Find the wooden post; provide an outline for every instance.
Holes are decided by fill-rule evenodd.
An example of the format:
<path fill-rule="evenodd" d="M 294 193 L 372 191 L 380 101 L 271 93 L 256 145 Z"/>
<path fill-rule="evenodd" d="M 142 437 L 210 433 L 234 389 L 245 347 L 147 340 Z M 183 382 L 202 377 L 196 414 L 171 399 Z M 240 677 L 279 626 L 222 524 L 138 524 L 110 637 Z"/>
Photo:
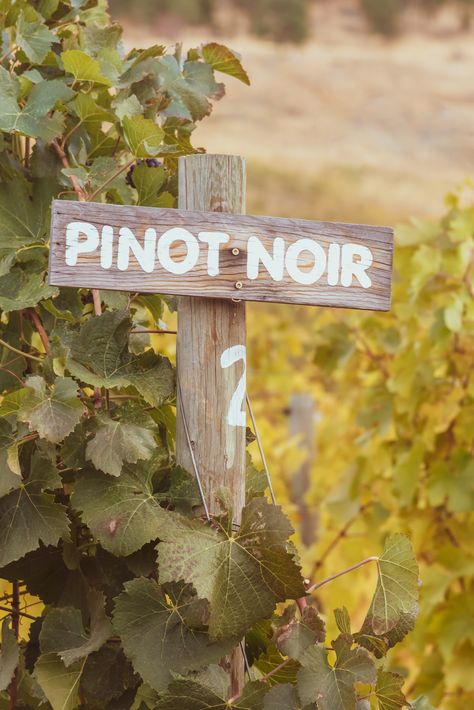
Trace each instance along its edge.
<path fill-rule="evenodd" d="M 298 506 L 300 521 L 301 541 L 307 547 L 311 546 L 317 538 L 318 524 L 318 515 L 316 510 L 312 510 L 307 504 L 305 497 L 310 487 L 312 463 L 315 455 L 315 432 L 316 412 L 313 398 L 306 394 L 294 394 L 291 399 L 290 407 L 289 428 L 290 436 L 300 436 L 298 447 L 305 453 L 305 457 L 299 469 L 294 474 L 290 483 L 292 501 Z"/>
<path fill-rule="evenodd" d="M 186 433 L 187 426 L 197 466 L 201 477 L 209 511 L 213 513 L 220 512 L 215 496 L 220 487 L 225 487 L 231 492 L 234 509 L 234 519 L 239 523 L 245 500 L 245 461 L 246 419 L 245 410 L 246 330 L 245 303 L 220 299 L 191 297 L 180 297 L 178 307 L 177 370 L 182 402 L 178 396 L 177 421 L 177 463 L 190 471 L 194 471 Z M 179 158 L 179 205 L 180 209 L 237 213 L 245 213 L 246 174 L 244 158 L 235 156 L 198 154 Z M 231 695 L 237 695 L 242 687 L 244 666 L 241 650 L 237 649 L 227 661 L 231 679 Z M 238 249 L 233 249 L 236 267 L 240 265 Z M 237 283 L 236 298 L 239 292 Z"/>

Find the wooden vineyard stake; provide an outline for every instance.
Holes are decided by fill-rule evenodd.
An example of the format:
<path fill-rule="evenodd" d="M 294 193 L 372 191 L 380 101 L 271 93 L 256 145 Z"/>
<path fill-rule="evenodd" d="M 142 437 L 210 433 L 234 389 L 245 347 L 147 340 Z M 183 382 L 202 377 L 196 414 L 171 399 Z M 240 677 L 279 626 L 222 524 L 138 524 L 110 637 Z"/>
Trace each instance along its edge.
<path fill-rule="evenodd" d="M 197 475 L 202 484 L 205 512 L 211 515 L 221 511 L 217 498 L 221 488 L 230 492 L 235 522 L 239 523 L 245 499 L 246 439 L 246 301 L 266 301 L 386 311 L 390 309 L 392 274 L 393 230 L 383 227 L 245 215 L 246 172 L 243 157 L 199 154 L 179 159 L 179 209 L 166 209 L 57 200 L 53 202 L 49 278 L 49 284 L 179 295 L 177 351 L 177 463 Z M 232 696 L 238 696 L 243 683 L 244 658 L 239 648 L 224 662 L 230 673 Z M 304 488 L 308 484 L 309 468 L 304 467 L 298 479 Z"/>
<path fill-rule="evenodd" d="M 246 311 L 244 303 L 227 300 L 193 297 L 180 297 L 178 308 L 177 371 L 179 386 L 177 416 L 177 463 L 193 472 L 193 464 L 186 433 L 187 428 L 197 467 L 201 476 L 210 513 L 220 512 L 216 496 L 221 487 L 227 488 L 232 496 L 234 518 L 238 523 L 245 500 L 246 424 L 245 396 L 246 392 Z M 179 207 L 185 209 L 233 213 L 243 213 L 245 209 L 246 181 L 245 161 L 242 157 L 219 155 L 192 155 L 179 160 Z M 244 664 L 241 649 L 237 648 L 227 661 L 231 678 L 231 696 L 238 695 L 243 684 Z"/>

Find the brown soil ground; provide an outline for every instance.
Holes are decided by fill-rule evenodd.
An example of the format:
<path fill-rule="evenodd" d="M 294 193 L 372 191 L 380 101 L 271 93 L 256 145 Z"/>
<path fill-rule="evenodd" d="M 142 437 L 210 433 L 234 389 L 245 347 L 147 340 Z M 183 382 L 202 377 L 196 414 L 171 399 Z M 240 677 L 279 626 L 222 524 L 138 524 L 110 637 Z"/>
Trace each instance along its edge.
<path fill-rule="evenodd" d="M 215 108 L 213 115 L 198 127 L 194 143 L 205 145 L 209 152 L 242 153 L 249 161 L 249 211 L 274 214 L 356 221 L 396 221 L 412 215 L 433 216 L 441 213 L 443 195 L 474 171 L 474 32 L 460 32 L 458 18 L 451 12 L 427 21 L 411 16 L 409 26 L 400 38 L 388 41 L 368 33 L 362 19 L 348 0 L 328 0 L 315 7 L 313 39 L 299 48 L 250 38 L 242 24 L 223 13 L 216 30 L 164 26 L 144 37 L 143 29 L 128 28 L 126 44 L 160 41 L 170 44 L 174 32 L 187 46 L 216 38 L 240 52 L 253 82 L 250 88 L 227 78 L 227 96 Z"/>

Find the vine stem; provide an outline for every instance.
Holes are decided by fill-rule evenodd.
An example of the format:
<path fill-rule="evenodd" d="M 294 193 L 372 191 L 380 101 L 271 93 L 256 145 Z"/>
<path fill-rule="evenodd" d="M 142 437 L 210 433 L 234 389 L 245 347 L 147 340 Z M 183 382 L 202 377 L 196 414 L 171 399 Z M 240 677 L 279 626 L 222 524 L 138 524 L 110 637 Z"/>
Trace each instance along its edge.
<path fill-rule="evenodd" d="M 17 643 L 19 638 L 20 614 L 20 590 L 18 581 L 14 581 L 12 584 L 12 607 L 10 611 L 7 606 L 6 610 L 11 612 L 12 617 L 12 629 Z M 18 682 L 18 668 L 16 668 L 9 687 L 9 704 L 10 710 L 14 710 L 17 704 Z"/>
<path fill-rule="evenodd" d="M 274 675 L 276 674 L 290 663 L 291 663 L 292 659 L 288 658 L 282 662 L 259 680 L 265 682 Z M 229 699 L 228 703 L 231 704 L 236 701 L 240 699 L 241 695 L 240 694 L 234 696 Z"/>
<path fill-rule="evenodd" d="M 43 362 L 42 358 L 22 351 L 16 348 L 8 343 L 2 339 L 0 339 L 0 345 L 15 353 L 20 355 L 23 357 L 39 362 Z"/>
<path fill-rule="evenodd" d="M 15 599 L 13 599 L 11 608 L 6 606 L 0 605 L 0 610 L 12 615 L 12 626 L 14 626 L 13 620 L 17 617 L 23 617 L 34 621 L 38 617 L 34 617 L 34 616 L 15 608 L 14 607 L 15 603 Z"/>
<path fill-rule="evenodd" d="M 325 579 L 320 582 L 314 584 L 307 590 L 309 594 L 324 586 L 330 582 L 336 579 L 372 562 L 379 562 L 379 557 L 375 556 L 372 556 L 360 562 L 355 564 L 348 568 Z"/>
<path fill-rule="evenodd" d="M 27 312 L 31 319 L 35 328 L 39 335 L 47 356 L 50 352 L 50 345 L 49 338 L 40 317 L 34 308 L 29 308 Z"/>
<path fill-rule="evenodd" d="M 131 167 L 131 166 L 135 161 L 135 159 L 132 159 L 122 166 L 116 171 L 99 187 L 88 197 L 88 201 L 92 201 L 99 193 L 117 177 L 123 172 L 127 169 Z"/>
<path fill-rule="evenodd" d="M 360 514 L 364 512 L 372 504 L 372 500 L 360 506 L 359 514 L 355 517 L 348 521 L 338 533 L 328 546 L 324 552 L 315 563 L 309 577 L 315 577 L 319 569 L 320 569 L 327 558 L 336 546 L 346 537 L 349 530 L 359 518 Z"/>

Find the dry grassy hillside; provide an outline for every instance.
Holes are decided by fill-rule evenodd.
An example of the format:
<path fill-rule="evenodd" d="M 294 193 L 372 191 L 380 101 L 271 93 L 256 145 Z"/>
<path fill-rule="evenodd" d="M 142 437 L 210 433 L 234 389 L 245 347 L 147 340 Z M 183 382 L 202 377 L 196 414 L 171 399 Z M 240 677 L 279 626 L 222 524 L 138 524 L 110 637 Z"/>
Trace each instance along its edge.
<path fill-rule="evenodd" d="M 448 14 L 422 26 L 419 17 L 399 39 L 390 42 L 369 34 L 348 0 L 336 0 L 315 6 L 313 39 L 302 47 L 284 46 L 251 38 L 238 29 L 229 37 L 230 22 L 221 22 L 225 36 L 218 37 L 242 54 L 252 80 L 251 89 L 228 79 L 228 96 L 216 108 L 213 116 L 201 124 L 195 139 L 210 151 L 245 154 L 249 162 L 249 211 L 309 217 L 338 218 L 350 221 L 396 221 L 411 215 L 436 215 L 441 211 L 443 194 L 471 173 L 474 161 L 474 49 L 473 34 L 459 32 L 457 22 Z M 158 27 L 150 38 L 130 27 L 126 43 L 173 40 L 168 27 L 165 36 Z M 215 37 L 215 31 L 180 28 L 176 37 L 190 44 Z"/>

